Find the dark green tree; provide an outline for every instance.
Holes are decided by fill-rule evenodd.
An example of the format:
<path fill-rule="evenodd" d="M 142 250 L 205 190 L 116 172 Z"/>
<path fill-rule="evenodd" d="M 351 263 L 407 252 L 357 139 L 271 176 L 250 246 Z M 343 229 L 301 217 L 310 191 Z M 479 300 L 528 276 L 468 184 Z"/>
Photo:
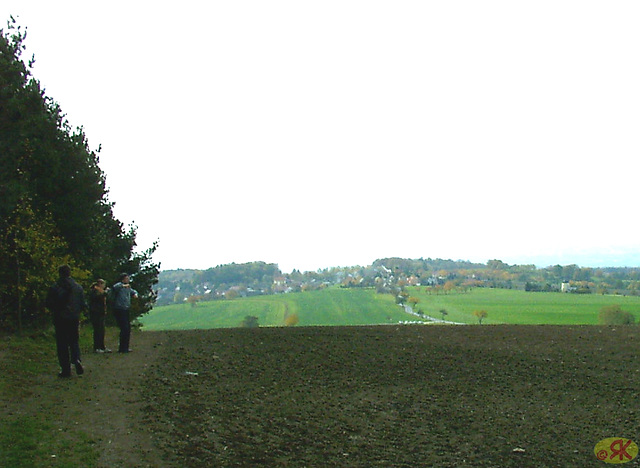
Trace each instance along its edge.
<path fill-rule="evenodd" d="M 135 254 L 135 228 L 126 229 L 113 215 L 112 204 L 108 201 L 105 176 L 99 166 L 98 151 L 91 150 L 82 128 L 72 129 L 57 103 L 46 95 L 39 82 L 32 76 L 33 56 L 26 64 L 22 58 L 26 33 L 12 17 L 5 28 L 0 30 L 0 238 L 3 242 L 0 248 L 0 326 L 7 328 L 21 326 L 25 316 L 35 325 L 46 315 L 43 305 L 45 280 L 52 283 L 56 277 L 45 278 L 51 273 L 51 264 L 43 258 L 50 257 L 51 261 L 64 259 L 74 267 L 74 275 L 86 285 L 96 277 L 113 278 L 120 271 L 127 271 L 134 278 L 141 297 L 134 315 L 148 311 L 154 300 L 152 287 L 156 280 L 159 266 L 152 263 L 151 258 L 157 244 L 141 254 Z"/>

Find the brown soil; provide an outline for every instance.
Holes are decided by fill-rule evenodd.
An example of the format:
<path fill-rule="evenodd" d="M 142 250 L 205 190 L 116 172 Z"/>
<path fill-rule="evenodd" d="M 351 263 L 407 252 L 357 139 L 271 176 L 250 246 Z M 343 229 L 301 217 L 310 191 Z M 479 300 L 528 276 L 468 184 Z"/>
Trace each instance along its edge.
<path fill-rule="evenodd" d="M 101 455 L 99 467 L 200 467 L 204 466 L 335 467 L 574 467 L 606 466 L 594 457 L 594 444 L 607 437 L 625 437 L 640 443 L 640 371 L 636 363 L 640 345 L 637 327 L 466 326 L 384 326 L 380 327 L 265 328 L 179 332 L 146 332 L 133 334 L 131 354 L 84 354 L 86 374 L 67 380 L 56 379 L 54 360 L 51 374 L 39 376 L 29 397 L 21 400 L 25 411 L 47 412 L 62 432 L 81 429 L 94 439 Z"/>

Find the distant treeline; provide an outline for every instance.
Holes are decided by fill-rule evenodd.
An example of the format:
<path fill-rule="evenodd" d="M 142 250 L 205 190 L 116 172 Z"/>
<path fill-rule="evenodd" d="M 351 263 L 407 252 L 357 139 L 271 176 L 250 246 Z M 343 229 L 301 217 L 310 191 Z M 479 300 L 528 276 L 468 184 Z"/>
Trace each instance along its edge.
<path fill-rule="evenodd" d="M 530 291 L 561 291 L 571 293 L 608 293 L 628 295 L 637 295 L 640 290 L 640 268 L 594 268 L 575 265 L 556 265 L 538 269 L 535 265 L 509 265 L 500 260 L 490 260 L 485 264 L 459 260 L 422 258 L 418 259 L 385 258 L 376 260 L 370 266 L 333 267 L 314 271 L 282 273 L 277 264 L 260 262 L 221 265 L 205 270 L 174 270 L 162 271 L 159 276 L 158 304 L 179 303 L 188 300 L 214 300 L 244 296 L 313 290 L 338 285 L 345 287 L 375 287 L 380 292 L 395 292 L 407 286 L 423 286 L 437 292 L 441 288 L 447 291 L 472 287 L 487 287 L 525 290 Z"/>

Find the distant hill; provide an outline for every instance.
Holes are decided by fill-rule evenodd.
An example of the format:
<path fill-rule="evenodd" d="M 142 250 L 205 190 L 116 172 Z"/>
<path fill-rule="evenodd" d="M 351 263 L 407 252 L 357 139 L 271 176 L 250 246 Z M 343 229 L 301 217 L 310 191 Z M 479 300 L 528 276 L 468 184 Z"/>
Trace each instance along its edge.
<path fill-rule="evenodd" d="M 406 286 L 419 285 L 437 288 L 457 288 L 484 287 L 538 291 L 565 291 L 579 293 L 614 293 L 624 295 L 638 295 L 640 291 L 640 268 L 619 266 L 596 267 L 582 267 L 576 264 L 554 264 L 541 268 L 533 264 L 509 264 L 501 260 L 490 260 L 483 264 L 461 260 L 384 258 L 376 260 L 369 266 L 334 267 L 316 271 L 282 273 L 276 264 L 260 262 L 221 265 L 205 270 L 186 269 L 161 271 L 159 276 L 157 305 L 179 304 L 188 301 L 196 302 L 292 292 L 310 291 L 338 285 L 351 288 L 364 287 L 376 288 L 377 292 L 396 294 Z"/>

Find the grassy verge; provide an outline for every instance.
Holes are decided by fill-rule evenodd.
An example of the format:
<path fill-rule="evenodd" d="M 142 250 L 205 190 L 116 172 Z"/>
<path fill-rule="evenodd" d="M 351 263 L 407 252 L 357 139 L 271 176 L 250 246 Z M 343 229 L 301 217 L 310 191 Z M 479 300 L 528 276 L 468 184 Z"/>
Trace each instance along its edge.
<path fill-rule="evenodd" d="M 11 418 L 3 424 L 0 430 L 0 445 L 2 449 L 0 453 L 0 466 L 20 468 L 46 467 L 50 466 L 63 467 L 85 467 L 96 466 L 97 455 L 92 448 L 93 442 L 82 433 L 70 434 L 61 437 L 55 433 L 55 429 L 40 415 L 34 415 Z M 72 443 L 67 442 L 70 436 Z"/>
<path fill-rule="evenodd" d="M 51 466 L 62 467 L 95 466 L 98 456 L 94 448 L 94 443 L 86 434 L 79 430 L 62 433 L 54 428 L 47 420 L 48 415 L 46 411 L 36 412 L 32 403 L 37 396 L 35 386 L 43 374 L 51 375 L 57 373 L 57 366 L 51 366 L 55 361 L 55 339 L 52 331 L 31 334 L 5 336 L 0 339 L 0 392 L 3 402 L 2 424 L 0 424 L 0 466 L 20 468 L 25 467 L 46 467 Z M 81 347 L 88 348 L 90 337 L 90 330 L 84 329 L 81 335 Z"/>

